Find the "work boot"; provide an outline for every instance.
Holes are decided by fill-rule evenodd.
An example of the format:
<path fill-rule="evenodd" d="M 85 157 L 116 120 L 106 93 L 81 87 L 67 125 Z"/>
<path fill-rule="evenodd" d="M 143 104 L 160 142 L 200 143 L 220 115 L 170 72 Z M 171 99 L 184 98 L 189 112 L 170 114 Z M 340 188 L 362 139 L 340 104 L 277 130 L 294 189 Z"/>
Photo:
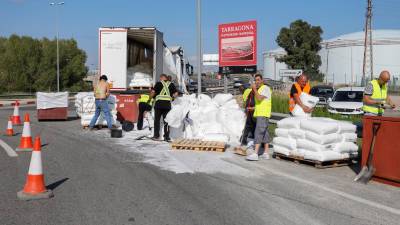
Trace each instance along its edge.
<path fill-rule="evenodd" d="M 161 141 L 160 137 L 156 137 L 154 135 L 151 139 L 151 140 L 156 141 Z"/>

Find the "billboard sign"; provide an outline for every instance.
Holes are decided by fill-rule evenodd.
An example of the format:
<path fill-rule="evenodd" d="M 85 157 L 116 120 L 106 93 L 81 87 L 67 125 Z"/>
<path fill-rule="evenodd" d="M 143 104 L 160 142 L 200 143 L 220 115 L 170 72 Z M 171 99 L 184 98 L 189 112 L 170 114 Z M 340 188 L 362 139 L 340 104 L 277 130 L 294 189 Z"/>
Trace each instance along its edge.
<path fill-rule="evenodd" d="M 238 72 L 242 71 L 246 73 L 251 72 L 256 72 L 257 56 L 257 26 L 256 21 L 247 21 L 245 22 L 241 22 L 225 24 L 221 24 L 218 26 L 219 34 L 219 62 L 220 72 L 226 73 L 230 73 L 230 71 Z"/>

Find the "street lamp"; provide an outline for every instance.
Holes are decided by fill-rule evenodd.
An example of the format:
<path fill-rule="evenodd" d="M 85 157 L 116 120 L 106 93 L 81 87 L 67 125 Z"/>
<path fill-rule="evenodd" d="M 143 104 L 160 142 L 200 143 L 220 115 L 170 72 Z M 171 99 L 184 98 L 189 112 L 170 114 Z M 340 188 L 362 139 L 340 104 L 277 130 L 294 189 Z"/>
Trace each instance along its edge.
<path fill-rule="evenodd" d="M 64 5 L 66 3 L 62 2 L 52 2 L 51 1 L 50 6 L 56 6 L 57 8 L 57 15 L 56 28 L 57 34 L 56 38 L 57 48 L 57 92 L 59 92 L 59 79 L 60 75 L 59 66 L 59 11 L 58 6 Z"/>

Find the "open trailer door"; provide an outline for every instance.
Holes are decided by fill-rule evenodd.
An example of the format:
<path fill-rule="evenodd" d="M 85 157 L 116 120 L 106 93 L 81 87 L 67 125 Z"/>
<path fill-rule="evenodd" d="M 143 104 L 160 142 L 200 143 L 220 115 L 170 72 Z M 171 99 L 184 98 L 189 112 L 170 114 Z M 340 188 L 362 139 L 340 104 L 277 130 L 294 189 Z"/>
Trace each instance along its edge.
<path fill-rule="evenodd" d="M 164 50 L 163 33 L 157 30 L 155 30 L 154 47 L 153 75 L 153 86 L 159 79 L 160 75 L 163 71 L 163 56 Z"/>

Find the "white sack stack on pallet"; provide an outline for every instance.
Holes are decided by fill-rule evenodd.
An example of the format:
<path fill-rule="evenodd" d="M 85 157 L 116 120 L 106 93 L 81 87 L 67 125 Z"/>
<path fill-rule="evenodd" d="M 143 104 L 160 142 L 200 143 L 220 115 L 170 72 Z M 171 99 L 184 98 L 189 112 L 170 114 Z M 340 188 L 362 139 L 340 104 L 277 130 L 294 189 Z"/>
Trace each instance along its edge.
<path fill-rule="evenodd" d="M 298 156 L 313 160 L 322 161 L 338 160 L 356 157 L 358 153 L 356 126 L 347 121 L 339 121 L 328 118 L 316 117 L 312 118 L 304 117 L 290 117 L 278 121 L 276 130 L 275 131 L 276 136 L 273 140 L 274 152 L 280 153 L 286 155 Z"/>
<path fill-rule="evenodd" d="M 219 141 L 228 142 L 234 144 L 238 144 L 245 122 L 246 117 L 243 111 L 231 94 L 217 94 L 212 100 L 209 96 L 202 94 L 196 97 L 195 93 L 191 95 L 185 95 L 176 99 L 172 104 L 172 110 L 167 114 L 166 120 L 171 128 L 171 138 L 193 138 L 212 141 Z"/>
<path fill-rule="evenodd" d="M 81 118 L 81 125 L 84 126 L 89 126 L 90 122 L 94 115 L 96 110 L 94 93 L 92 92 L 81 92 L 76 95 L 75 96 L 75 104 L 77 116 Z M 108 105 L 112 116 L 112 120 L 113 126 L 117 124 L 116 118 L 117 119 L 116 101 L 116 97 L 114 95 L 110 95 L 107 99 Z M 101 113 L 99 118 L 97 121 L 96 125 L 102 125 L 106 126 L 108 124 L 107 123 L 103 114 L 104 113 Z"/>

